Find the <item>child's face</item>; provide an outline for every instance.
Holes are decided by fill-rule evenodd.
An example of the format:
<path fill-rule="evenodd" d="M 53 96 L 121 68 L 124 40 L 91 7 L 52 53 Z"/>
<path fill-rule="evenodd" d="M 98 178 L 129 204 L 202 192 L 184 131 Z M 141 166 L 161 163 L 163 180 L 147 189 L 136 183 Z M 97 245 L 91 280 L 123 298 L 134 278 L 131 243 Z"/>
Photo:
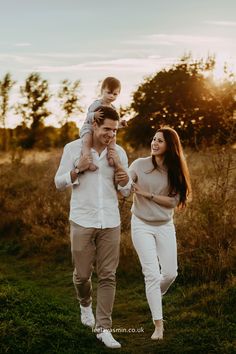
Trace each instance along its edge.
<path fill-rule="evenodd" d="M 102 91 L 102 97 L 105 102 L 109 104 L 110 104 L 114 101 L 115 101 L 118 96 L 120 93 L 120 88 L 118 88 L 112 91 L 113 90 L 111 90 L 107 87 L 105 87 Z"/>

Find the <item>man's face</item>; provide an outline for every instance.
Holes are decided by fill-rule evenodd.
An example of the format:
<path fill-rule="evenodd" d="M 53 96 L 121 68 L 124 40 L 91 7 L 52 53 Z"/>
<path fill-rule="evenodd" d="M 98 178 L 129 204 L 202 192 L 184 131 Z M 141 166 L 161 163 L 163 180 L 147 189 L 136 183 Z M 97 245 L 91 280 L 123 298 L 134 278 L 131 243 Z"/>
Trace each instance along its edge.
<path fill-rule="evenodd" d="M 103 123 L 100 127 L 96 122 L 93 123 L 94 135 L 93 134 L 94 143 L 98 143 L 103 146 L 105 147 L 109 145 L 109 144 L 116 135 L 118 127 L 118 121 L 113 120 L 106 118 L 105 118 Z"/>

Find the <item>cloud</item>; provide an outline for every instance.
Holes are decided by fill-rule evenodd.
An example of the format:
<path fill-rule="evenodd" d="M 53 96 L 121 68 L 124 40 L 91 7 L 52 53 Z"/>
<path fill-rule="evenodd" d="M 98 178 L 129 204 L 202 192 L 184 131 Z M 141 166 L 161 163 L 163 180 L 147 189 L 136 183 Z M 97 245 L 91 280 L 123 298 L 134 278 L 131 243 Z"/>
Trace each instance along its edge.
<path fill-rule="evenodd" d="M 11 62 L 13 62 L 24 65 L 24 66 L 29 65 L 39 65 L 40 62 L 42 62 L 42 60 L 37 58 L 30 54 L 19 55 L 17 54 L 8 54 L 2 53 L 4 54 L 0 54 L 0 60 L 1 62 L 5 62 L 8 64 Z"/>
<path fill-rule="evenodd" d="M 130 44 L 143 45 L 163 45 L 172 46 L 176 44 L 210 44 L 222 42 L 223 44 L 228 39 L 222 37 L 204 36 L 186 35 L 166 34 L 151 34 L 153 35 L 141 36 L 139 39 L 133 40 L 124 41 L 124 43 Z"/>
<path fill-rule="evenodd" d="M 204 23 L 212 25 L 220 26 L 231 27 L 236 27 L 236 21 L 218 21 L 208 20 L 210 21 L 205 21 Z"/>
<path fill-rule="evenodd" d="M 15 43 L 14 46 L 19 47 L 27 47 L 31 46 L 31 43 L 25 42 L 21 42 L 19 43 Z"/>
<path fill-rule="evenodd" d="M 162 58 L 159 56 L 150 56 L 143 58 L 123 58 L 112 60 L 94 61 L 80 64 L 65 66 L 54 66 L 56 65 L 39 66 L 32 69 L 26 71 L 44 72 L 51 73 L 63 73 L 76 72 L 99 71 L 103 70 L 117 72 L 122 71 L 146 73 L 152 72 L 157 69 L 173 63 L 176 61 L 176 58 Z"/>
<path fill-rule="evenodd" d="M 90 57 L 95 58 L 104 58 L 106 57 L 105 54 L 91 53 L 85 53 L 87 52 L 79 53 L 52 53 L 48 52 L 50 53 L 34 53 L 33 56 L 49 58 L 67 59 L 82 58 L 86 58 Z"/>

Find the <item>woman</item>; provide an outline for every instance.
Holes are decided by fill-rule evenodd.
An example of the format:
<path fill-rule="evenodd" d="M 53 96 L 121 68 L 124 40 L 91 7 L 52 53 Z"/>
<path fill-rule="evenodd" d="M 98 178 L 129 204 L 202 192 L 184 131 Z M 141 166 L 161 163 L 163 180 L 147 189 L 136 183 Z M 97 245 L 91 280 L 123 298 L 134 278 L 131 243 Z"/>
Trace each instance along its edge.
<path fill-rule="evenodd" d="M 163 339 L 163 325 L 162 298 L 177 275 L 177 252 L 175 232 L 175 228 L 173 222 L 173 211 L 176 206 L 184 207 L 191 188 L 188 169 L 183 153 L 179 137 L 176 131 L 168 127 L 164 127 L 157 131 L 151 143 L 151 156 L 144 158 L 139 158 L 132 163 L 129 169 L 133 182 L 133 190 L 134 194 L 133 198 L 131 227 L 132 241 L 140 261 L 145 280 L 145 285 L 147 300 L 151 311 L 155 329 L 151 337 L 154 340 Z"/>

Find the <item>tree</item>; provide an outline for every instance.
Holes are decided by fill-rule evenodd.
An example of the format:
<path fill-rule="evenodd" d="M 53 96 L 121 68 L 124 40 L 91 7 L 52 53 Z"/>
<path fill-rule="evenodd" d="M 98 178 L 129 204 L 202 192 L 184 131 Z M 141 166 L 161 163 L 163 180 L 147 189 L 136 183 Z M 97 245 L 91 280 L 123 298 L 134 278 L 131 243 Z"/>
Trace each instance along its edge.
<path fill-rule="evenodd" d="M 25 84 L 20 87 L 20 93 L 23 101 L 16 105 L 16 112 L 22 115 L 23 121 L 25 125 L 30 127 L 30 129 L 26 145 L 30 148 L 36 145 L 37 140 L 37 136 L 44 127 L 44 121 L 51 113 L 47 108 L 47 104 L 51 96 L 49 93 L 49 88 L 47 80 L 43 80 L 38 73 L 31 73 L 26 80 Z"/>
<path fill-rule="evenodd" d="M 8 147 L 8 131 L 6 128 L 6 121 L 7 115 L 9 108 L 9 97 L 10 91 L 13 86 L 16 82 L 12 80 L 10 73 L 7 73 L 0 82 L 0 122 L 3 128 L 3 141 L 2 146 L 4 151 L 6 151 Z"/>
<path fill-rule="evenodd" d="M 69 137 L 70 133 L 70 128 L 69 119 L 72 115 L 73 114 L 75 115 L 83 112 L 83 108 L 80 104 L 80 98 L 81 100 L 80 93 L 81 84 L 80 80 L 77 80 L 73 82 L 71 82 L 68 80 L 64 80 L 61 82 L 61 86 L 58 93 L 58 96 L 60 100 L 60 106 L 65 115 L 62 121 L 63 129 L 61 130 L 63 134 L 62 135 L 63 142 L 67 142 L 71 138 Z"/>
<path fill-rule="evenodd" d="M 176 64 L 169 69 L 164 69 L 152 76 L 145 79 L 134 94 L 130 108 L 130 112 L 134 111 L 134 118 L 130 121 L 125 138 L 128 141 L 133 145 L 149 145 L 151 139 L 156 129 L 162 125 L 168 125 L 177 130 L 183 140 L 196 147 L 204 141 L 222 140 L 223 127 L 225 135 L 232 124 L 233 111 L 235 107 L 234 98 L 236 85 L 234 80 L 228 81 L 218 86 L 211 80 L 209 75 L 213 70 L 215 66 L 215 61 L 214 57 L 210 57 L 205 61 L 201 60 L 195 61 L 189 56 L 185 56 Z"/>

